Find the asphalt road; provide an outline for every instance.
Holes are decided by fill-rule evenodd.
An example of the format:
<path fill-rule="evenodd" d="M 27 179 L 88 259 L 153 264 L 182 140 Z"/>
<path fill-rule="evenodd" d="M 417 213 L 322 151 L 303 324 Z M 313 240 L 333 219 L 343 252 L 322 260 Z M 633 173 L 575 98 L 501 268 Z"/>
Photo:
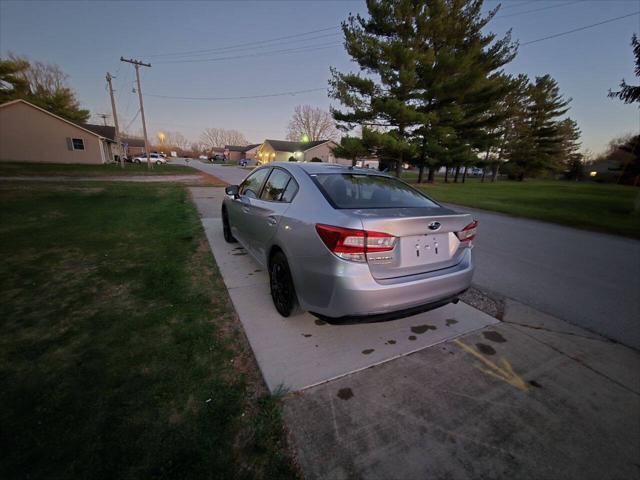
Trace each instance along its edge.
<path fill-rule="evenodd" d="M 204 163 L 197 160 L 190 160 L 188 165 L 209 174 L 213 175 L 230 184 L 235 185 L 240 184 L 251 171 L 250 169 L 243 169 L 238 167 L 228 166 L 223 166 L 218 164 Z M 184 160 L 180 159 L 172 159 L 170 164 L 185 164 Z"/>
<path fill-rule="evenodd" d="M 475 249 L 476 271 L 473 282 L 478 286 L 506 296 L 579 326 L 593 331 L 640 350 L 640 242 L 621 237 L 579 230 L 548 223 L 516 218 L 500 214 L 463 207 L 451 206 L 457 210 L 472 212 L 481 223 Z"/>
<path fill-rule="evenodd" d="M 640 349 L 640 242 L 621 237 L 579 230 L 548 223 L 512 217 L 486 211 L 453 206 L 456 210 L 472 212 L 481 223 L 475 249 L 476 271 L 474 282 L 477 286 L 505 296 L 634 348 Z M 191 165 L 233 184 L 240 183 L 249 172 L 240 168 L 219 166 L 192 161 Z"/>

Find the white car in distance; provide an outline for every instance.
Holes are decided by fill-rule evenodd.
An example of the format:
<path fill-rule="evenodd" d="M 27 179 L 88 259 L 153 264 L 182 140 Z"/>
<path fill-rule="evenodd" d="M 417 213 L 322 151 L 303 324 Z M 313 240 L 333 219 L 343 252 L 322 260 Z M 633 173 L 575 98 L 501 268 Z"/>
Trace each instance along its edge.
<path fill-rule="evenodd" d="M 165 158 L 160 154 L 154 153 L 149 154 L 149 155 L 151 162 L 156 164 L 157 165 L 166 164 L 167 162 L 166 158 Z M 133 163 L 138 163 L 138 164 L 147 162 L 147 156 L 145 155 L 140 155 L 142 156 L 137 156 L 133 158 Z"/>

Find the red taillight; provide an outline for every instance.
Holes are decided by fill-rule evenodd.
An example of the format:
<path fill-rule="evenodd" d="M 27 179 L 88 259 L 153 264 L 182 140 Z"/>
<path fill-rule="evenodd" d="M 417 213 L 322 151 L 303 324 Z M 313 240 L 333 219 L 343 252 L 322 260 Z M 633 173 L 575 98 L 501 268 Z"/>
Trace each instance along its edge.
<path fill-rule="evenodd" d="M 461 242 L 467 242 L 472 240 L 476 237 L 478 222 L 479 221 L 475 220 L 460 231 L 455 234 Z"/>
<path fill-rule="evenodd" d="M 365 262 L 367 253 L 371 253 L 389 251 L 394 248 L 396 237 L 385 233 L 351 229 L 321 224 L 316 224 L 316 229 L 319 235 L 329 250 L 341 258 L 354 261 Z"/>

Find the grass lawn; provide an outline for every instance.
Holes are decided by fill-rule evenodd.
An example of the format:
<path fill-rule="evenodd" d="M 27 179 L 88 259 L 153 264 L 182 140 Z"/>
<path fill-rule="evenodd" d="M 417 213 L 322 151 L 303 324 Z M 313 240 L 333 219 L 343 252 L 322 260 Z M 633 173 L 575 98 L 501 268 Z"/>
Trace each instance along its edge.
<path fill-rule="evenodd" d="M 268 396 L 208 246 L 196 212 L 184 187 L 161 184 L 4 184 L 0 184 L 0 336 L 0 441 L 2 448 L 0 479 L 114 479 L 295 478 L 297 473 L 287 454 L 278 397 Z"/>
<path fill-rule="evenodd" d="M 0 176 L 33 176 L 48 175 L 71 176 L 116 176 L 139 175 L 165 175 L 188 174 L 198 174 L 198 170 L 188 166 L 167 164 L 156 166 L 149 170 L 146 164 L 136 164 L 126 163 L 124 168 L 116 164 L 94 165 L 56 164 L 12 163 L 6 163 L 2 162 L 0 165 Z"/>
<path fill-rule="evenodd" d="M 423 184 L 418 187 L 436 200 L 489 210 L 581 228 L 640 238 L 640 209 L 638 209 L 640 189 L 633 187 L 582 182 L 548 181 L 536 181 L 532 180 L 523 182 L 505 181 L 481 183 L 475 179 L 464 183 L 445 183 L 440 182 L 430 185 Z"/>

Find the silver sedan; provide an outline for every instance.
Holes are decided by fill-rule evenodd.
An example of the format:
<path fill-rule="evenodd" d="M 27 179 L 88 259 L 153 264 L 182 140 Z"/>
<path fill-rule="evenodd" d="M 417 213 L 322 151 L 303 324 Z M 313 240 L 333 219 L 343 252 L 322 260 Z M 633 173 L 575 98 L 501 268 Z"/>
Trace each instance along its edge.
<path fill-rule="evenodd" d="M 286 318 L 299 308 L 331 322 L 376 321 L 403 317 L 458 301 L 458 296 L 469 287 L 474 270 L 471 251 L 478 223 L 469 215 L 457 213 L 440 205 L 406 183 L 380 172 L 331 164 L 291 163 L 271 163 L 255 170 L 239 185 L 228 186 L 222 208 L 222 216 L 225 241 L 238 242 L 269 272 L 272 299 L 278 312 Z"/>

